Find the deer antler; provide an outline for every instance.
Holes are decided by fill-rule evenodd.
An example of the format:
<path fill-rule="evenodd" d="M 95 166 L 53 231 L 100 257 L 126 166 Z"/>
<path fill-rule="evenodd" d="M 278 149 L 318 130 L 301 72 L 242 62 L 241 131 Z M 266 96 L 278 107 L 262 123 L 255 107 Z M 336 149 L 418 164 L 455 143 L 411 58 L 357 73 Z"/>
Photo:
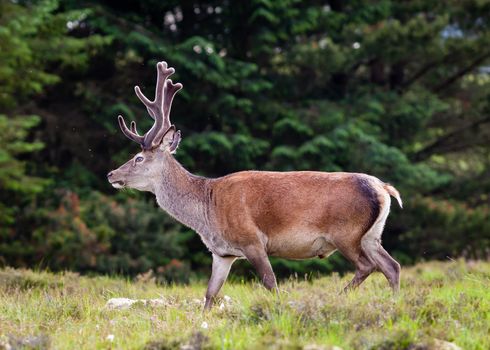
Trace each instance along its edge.
<path fill-rule="evenodd" d="M 175 72 L 174 68 L 167 68 L 167 62 L 159 62 L 157 65 L 157 81 L 154 100 L 150 101 L 141 91 L 139 87 L 135 85 L 135 93 L 144 105 L 145 105 L 150 116 L 155 121 L 151 129 L 143 135 L 139 135 L 136 128 L 136 124 L 133 120 L 130 125 L 130 129 L 128 129 L 122 116 L 118 116 L 119 125 L 125 136 L 141 145 L 143 149 L 151 149 L 159 145 L 163 137 L 172 125 L 169 118 L 172 102 L 175 95 L 183 86 L 179 83 L 174 84 L 168 77 Z"/>

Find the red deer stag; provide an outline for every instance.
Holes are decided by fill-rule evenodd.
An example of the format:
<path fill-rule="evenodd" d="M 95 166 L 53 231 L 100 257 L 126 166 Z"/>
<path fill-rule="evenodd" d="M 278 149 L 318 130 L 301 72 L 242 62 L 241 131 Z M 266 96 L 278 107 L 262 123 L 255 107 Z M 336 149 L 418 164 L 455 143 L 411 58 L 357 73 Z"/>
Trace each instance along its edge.
<path fill-rule="evenodd" d="M 401 207 L 402 203 L 398 190 L 372 176 L 359 173 L 299 171 L 288 172 L 244 171 L 213 179 L 196 176 L 188 172 L 173 156 L 181 140 L 180 132 L 171 124 L 169 116 L 173 97 L 183 86 L 168 79 L 174 72 L 174 68 L 168 68 L 166 62 L 159 62 L 157 66 L 156 98 L 151 102 L 136 85 L 135 91 L 155 123 L 147 133 L 140 136 L 133 121 L 128 129 L 122 116 L 118 116 L 119 125 L 125 136 L 141 145 L 142 150 L 126 163 L 108 174 L 108 179 L 114 188 L 127 187 L 154 193 L 159 206 L 179 221 L 196 231 L 213 255 L 212 272 L 206 294 L 205 309 L 209 309 L 227 277 L 232 264 L 236 259 L 245 258 L 253 265 L 266 288 L 277 289 L 276 279 L 267 256 L 274 256 L 292 259 L 323 258 L 337 250 L 356 266 L 355 276 L 345 289 L 358 287 L 374 270 L 380 270 L 386 277 L 395 292 L 399 289 L 400 266 L 381 245 L 381 236 L 390 208 L 390 195 L 396 198 Z"/>

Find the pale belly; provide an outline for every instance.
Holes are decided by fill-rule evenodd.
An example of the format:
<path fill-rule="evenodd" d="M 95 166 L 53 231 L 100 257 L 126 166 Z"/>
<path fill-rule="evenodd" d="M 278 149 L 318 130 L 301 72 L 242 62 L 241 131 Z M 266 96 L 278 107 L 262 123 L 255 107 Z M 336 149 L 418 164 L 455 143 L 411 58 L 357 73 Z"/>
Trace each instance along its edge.
<path fill-rule="evenodd" d="M 277 239 L 269 238 L 266 245 L 267 253 L 270 256 L 292 259 L 308 259 L 318 257 L 323 258 L 328 256 L 334 252 L 336 248 L 331 242 L 328 235 L 322 233 L 316 234 L 311 233 L 305 234 L 294 232 L 281 235 Z M 198 232 L 202 240 L 209 250 L 214 254 L 221 256 L 235 256 L 239 258 L 244 257 L 243 252 L 239 249 L 231 244 L 219 234 L 212 234 L 205 232 Z"/>
<path fill-rule="evenodd" d="M 329 239 L 328 235 L 321 233 L 316 234 L 314 233 L 295 233 L 281 234 L 279 239 L 270 238 L 267 244 L 267 250 L 269 255 L 272 256 L 293 259 L 307 259 L 317 257 L 323 258 L 328 256 L 334 252 L 336 248 Z"/>

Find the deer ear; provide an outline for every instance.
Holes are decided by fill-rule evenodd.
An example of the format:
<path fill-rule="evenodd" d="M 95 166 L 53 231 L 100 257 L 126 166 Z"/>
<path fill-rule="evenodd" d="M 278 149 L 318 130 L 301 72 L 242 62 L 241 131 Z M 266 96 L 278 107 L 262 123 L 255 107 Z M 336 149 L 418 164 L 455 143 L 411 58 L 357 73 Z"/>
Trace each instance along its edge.
<path fill-rule="evenodd" d="M 169 149 L 170 149 L 171 154 L 174 154 L 176 151 L 180 143 L 181 139 L 181 132 L 182 131 L 178 130 L 177 131 L 173 133 L 173 139 Z"/>
<path fill-rule="evenodd" d="M 163 137 L 160 145 L 160 149 L 163 150 L 169 149 L 170 153 L 175 153 L 179 145 L 181 139 L 181 135 L 180 130 L 176 131 L 175 127 L 173 124 L 168 130 Z"/>

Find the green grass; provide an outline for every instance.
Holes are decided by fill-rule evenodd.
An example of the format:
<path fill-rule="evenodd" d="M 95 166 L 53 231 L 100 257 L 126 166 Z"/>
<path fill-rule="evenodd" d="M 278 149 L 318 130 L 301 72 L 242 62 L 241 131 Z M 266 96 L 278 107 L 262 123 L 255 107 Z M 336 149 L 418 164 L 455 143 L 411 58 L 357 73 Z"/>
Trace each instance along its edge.
<path fill-rule="evenodd" d="M 420 264 L 414 267 L 403 269 L 401 292 L 396 296 L 392 295 L 383 276 L 375 273 L 357 290 L 347 294 L 338 294 L 353 275 L 340 276 L 334 275 L 308 281 L 291 279 L 280 284 L 281 295 L 271 294 L 255 282 L 225 284 L 220 296 L 231 296 L 229 303 L 222 297 L 211 313 L 203 314 L 201 310 L 205 284 L 200 282 L 185 286 L 161 286 L 149 281 L 134 282 L 120 278 L 100 277 L 81 277 L 73 273 L 57 274 L 9 269 L 0 270 L 0 349 L 10 347 L 69 349 L 113 348 L 118 349 L 172 349 L 182 347 L 189 349 L 209 348 L 230 349 L 331 349 L 335 346 L 345 349 L 432 349 L 437 339 L 455 343 L 465 349 L 490 349 L 490 263 L 456 261 L 443 263 L 435 262 Z M 108 310 L 105 306 L 107 300 L 116 296 L 137 299 L 163 298 L 166 306 L 152 307 L 138 303 L 126 310 Z M 206 329 L 202 327 L 203 321 L 209 325 Z M 113 342 L 106 338 L 110 335 L 114 336 Z"/>

